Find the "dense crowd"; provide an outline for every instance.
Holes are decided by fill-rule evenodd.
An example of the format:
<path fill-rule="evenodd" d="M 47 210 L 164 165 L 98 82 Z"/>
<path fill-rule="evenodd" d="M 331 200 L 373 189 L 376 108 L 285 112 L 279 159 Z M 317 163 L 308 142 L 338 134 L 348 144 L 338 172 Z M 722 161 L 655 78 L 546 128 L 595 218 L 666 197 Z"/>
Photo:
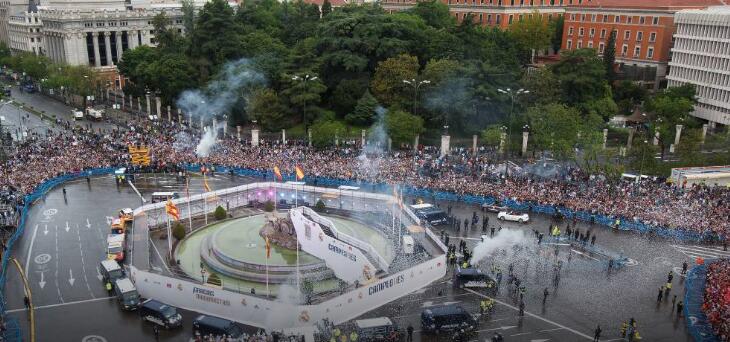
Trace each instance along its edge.
<path fill-rule="evenodd" d="M 417 187 L 460 194 L 468 194 L 562 206 L 577 211 L 588 211 L 670 228 L 681 228 L 728 238 L 730 230 L 730 190 L 718 187 L 690 186 L 686 188 L 661 182 L 643 181 L 639 183 L 624 181 L 610 181 L 599 175 L 586 174 L 577 168 L 566 168 L 555 176 L 546 178 L 533 173 L 512 174 L 508 177 L 502 176 L 503 164 L 488 155 L 473 156 L 467 151 L 455 152 L 448 158 L 438 158 L 438 149 L 425 147 L 416 152 L 400 151 L 392 153 L 363 153 L 356 145 L 346 144 L 339 148 L 315 150 L 302 143 L 290 142 L 286 145 L 276 141 L 264 141 L 257 147 L 231 137 L 220 140 L 202 158 L 196 151 L 199 140 L 197 132 L 164 123 L 152 125 L 128 122 L 128 130 L 101 133 L 80 128 L 26 141 L 0 170 L 0 183 L 7 189 L 14 189 L 27 194 L 38 184 L 59 174 L 97 167 L 124 165 L 129 161 L 127 144 L 142 144 L 151 147 L 153 163 L 158 169 L 189 163 L 203 163 L 270 171 L 276 165 L 285 173 L 293 173 L 295 165 L 303 169 L 307 176 L 406 184 Z"/>
<path fill-rule="evenodd" d="M 704 299 L 703 310 L 707 316 L 709 321 L 712 325 L 714 330 L 720 341 L 730 341 L 730 260 L 725 259 L 712 263 L 708 267 Z"/>

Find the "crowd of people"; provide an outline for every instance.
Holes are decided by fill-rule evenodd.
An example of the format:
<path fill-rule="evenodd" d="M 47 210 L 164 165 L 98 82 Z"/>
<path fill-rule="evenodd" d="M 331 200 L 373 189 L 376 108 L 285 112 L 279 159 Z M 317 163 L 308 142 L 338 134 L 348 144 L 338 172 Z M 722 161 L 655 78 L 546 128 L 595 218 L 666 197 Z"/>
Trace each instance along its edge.
<path fill-rule="evenodd" d="M 713 327 L 715 333 L 719 338 L 720 341 L 726 341 L 730 340 L 730 260 L 726 259 L 712 263 L 708 265 L 704 299 L 703 309 Z"/>
<path fill-rule="evenodd" d="M 439 158 L 438 150 L 433 148 L 385 153 L 365 153 L 351 143 L 340 148 L 314 149 L 301 142 L 262 141 L 256 148 L 234 137 L 221 138 L 208 152 L 197 149 L 200 134 L 196 131 L 166 123 L 149 123 L 127 122 L 129 129 L 100 132 L 80 127 L 26 140 L 0 170 L 0 185 L 24 194 L 31 192 L 40 183 L 60 174 L 98 167 L 123 166 L 129 163 L 127 144 L 140 144 L 150 147 L 154 166 L 158 168 L 201 163 L 270 171 L 276 166 L 286 173 L 292 173 L 297 165 L 309 176 L 401 184 L 438 191 L 532 202 L 536 204 L 561 206 L 577 211 L 593 212 L 661 227 L 686 229 L 727 239 L 730 235 L 730 190 L 721 187 L 685 186 L 649 181 L 636 182 L 608 180 L 604 176 L 587 174 L 575 166 L 548 178 L 532 173 L 512 174 L 505 178 L 501 172 L 504 164 L 489 155 L 474 156 L 465 150 L 453 154 L 447 158 Z M 366 151 L 378 150 L 369 147 Z"/>

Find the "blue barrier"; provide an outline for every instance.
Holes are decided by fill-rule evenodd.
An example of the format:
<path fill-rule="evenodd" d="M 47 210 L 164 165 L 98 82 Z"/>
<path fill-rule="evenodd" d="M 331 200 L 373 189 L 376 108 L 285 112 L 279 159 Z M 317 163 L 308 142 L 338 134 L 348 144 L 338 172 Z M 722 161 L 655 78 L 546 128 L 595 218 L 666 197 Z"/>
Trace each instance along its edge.
<path fill-rule="evenodd" d="M 703 264 L 694 267 L 688 271 L 685 283 L 684 307 L 683 312 L 688 329 L 688 331 L 696 342 L 718 342 L 719 340 L 715 334 L 702 308 L 704 300 L 704 293 L 706 282 L 707 270 L 707 266 Z"/>

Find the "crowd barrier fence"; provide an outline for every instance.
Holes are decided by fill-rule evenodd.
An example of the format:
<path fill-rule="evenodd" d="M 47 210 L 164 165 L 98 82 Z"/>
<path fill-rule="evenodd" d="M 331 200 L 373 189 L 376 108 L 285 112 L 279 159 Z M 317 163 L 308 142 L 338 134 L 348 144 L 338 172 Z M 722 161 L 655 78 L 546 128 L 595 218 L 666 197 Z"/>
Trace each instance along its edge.
<path fill-rule="evenodd" d="M 719 340 L 715 334 L 709 321 L 702 309 L 704 301 L 704 293 L 706 284 L 707 270 L 707 265 L 713 262 L 708 260 L 707 263 L 702 265 L 697 265 L 688 271 L 685 282 L 685 290 L 683 314 L 690 334 L 696 342 L 718 342 Z"/>

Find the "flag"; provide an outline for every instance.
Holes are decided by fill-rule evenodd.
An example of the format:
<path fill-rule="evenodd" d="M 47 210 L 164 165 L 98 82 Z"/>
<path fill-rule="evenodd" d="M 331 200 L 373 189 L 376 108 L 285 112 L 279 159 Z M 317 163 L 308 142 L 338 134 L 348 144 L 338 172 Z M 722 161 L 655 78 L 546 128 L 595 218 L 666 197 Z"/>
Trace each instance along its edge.
<path fill-rule="evenodd" d="M 271 248 L 270 242 L 268 237 L 265 237 L 265 242 L 266 254 L 266 258 L 268 259 L 270 258 Z"/>
<path fill-rule="evenodd" d="M 210 192 L 212 191 L 209 185 L 208 186 L 207 178 L 204 173 L 204 179 L 203 183 L 204 189 L 207 191 L 205 192 Z"/>
<path fill-rule="evenodd" d="M 296 178 L 297 181 L 301 180 L 305 177 L 304 173 L 300 167 L 299 166 L 295 166 L 295 170 Z"/>
<path fill-rule="evenodd" d="M 168 199 L 168 200 L 165 206 L 166 213 L 170 216 L 175 220 L 179 220 L 179 213 L 178 208 L 174 205 L 172 201 Z"/>
<path fill-rule="evenodd" d="M 283 180 L 282 175 L 278 166 L 275 166 L 273 169 L 274 174 L 276 178 L 278 181 L 282 181 Z"/>

